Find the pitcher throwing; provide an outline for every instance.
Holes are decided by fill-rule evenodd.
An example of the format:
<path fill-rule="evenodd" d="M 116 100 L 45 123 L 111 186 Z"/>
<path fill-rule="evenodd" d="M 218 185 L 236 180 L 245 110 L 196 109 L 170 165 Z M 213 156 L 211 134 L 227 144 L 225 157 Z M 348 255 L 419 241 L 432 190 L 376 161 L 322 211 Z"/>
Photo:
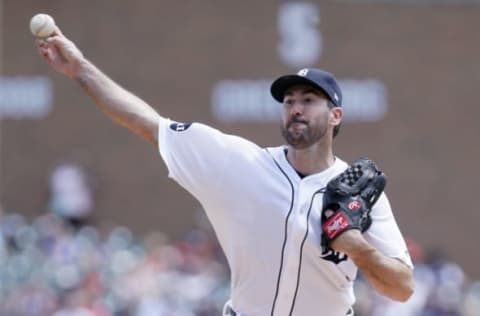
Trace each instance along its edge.
<path fill-rule="evenodd" d="M 117 84 L 86 59 L 78 48 L 57 29 L 51 37 L 37 40 L 38 51 L 52 67 L 78 83 L 81 87 L 110 118 L 129 129 L 159 148 L 159 152 L 169 171 L 169 176 L 192 194 L 203 205 L 228 260 L 231 272 L 231 296 L 224 309 L 224 315 L 266 316 L 289 315 L 303 316 L 312 315 L 338 316 L 353 315 L 351 307 L 354 303 L 353 283 L 359 269 L 375 290 L 393 300 L 406 301 L 413 292 L 412 265 L 405 243 L 383 189 L 385 182 L 384 174 L 370 160 L 360 160 L 350 166 L 333 153 L 332 145 L 343 117 L 341 89 L 333 75 L 320 69 L 302 69 L 296 74 L 281 76 L 271 84 L 271 92 L 282 111 L 282 132 L 286 145 L 263 148 L 243 138 L 225 134 L 218 130 L 200 123 L 181 123 L 162 117 L 149 105 Z"/>

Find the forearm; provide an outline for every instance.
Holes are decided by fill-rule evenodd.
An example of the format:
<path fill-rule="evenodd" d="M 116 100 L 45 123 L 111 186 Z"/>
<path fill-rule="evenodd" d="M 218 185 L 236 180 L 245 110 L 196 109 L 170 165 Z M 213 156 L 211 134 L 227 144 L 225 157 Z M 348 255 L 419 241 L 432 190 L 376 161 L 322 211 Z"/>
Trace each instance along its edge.
<path fill-rule="evenodd" d="M 71 76 L 95 102 L 97 106 L 116 122 L 128 128 L 148 141 L 156 145 L 157 141 L 157 130 L 159 116 L 157 112 L 145 102 L 116 83 L 87 60 L 84 59 L 79 62 L 75 76 Z"/>
<path fill-rule="evenodd" d="M 411 269 L 405 264 L 399 260 L 385 256 L 372 246 L 365 242 L 349 255 L 372 287 L 381 294 L 386 296 L 394 300 L 405 301 L 410 297 L 413 292 L 414 288 L 412 273 Z"/>
<path fill-rule="evenodd" d="M 332 244 L 332 248 L 348 255 L 353 261 L 373 288 L 381 294 L 394 300 L 405 301 L 412 295 L 414 286 L 412 270 L 404 263 L 396 259 L 388 257 L 384 255 L 366 241 L 362 234 L 357 230 L 348 230 L 336 238 Z"/>

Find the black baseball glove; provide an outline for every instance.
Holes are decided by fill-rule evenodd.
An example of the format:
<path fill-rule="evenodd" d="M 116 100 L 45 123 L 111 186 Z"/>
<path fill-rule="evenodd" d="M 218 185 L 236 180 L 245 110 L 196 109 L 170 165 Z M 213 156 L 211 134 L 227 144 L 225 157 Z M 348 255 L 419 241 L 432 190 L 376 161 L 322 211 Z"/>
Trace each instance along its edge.
<path fill-rule="evenodd" d="M 353 163 L 343 172 L 331 180 L 327 185 L 323 200 L 322 223 L 322 246 L 329 246 L 332 241 L 346 230 L 353 229 L 357 229 L 363 232 L 369 228 L 372 222 L 370 214 L 372 207 L 378 199 L 383 191 L 386 184 L 386 178 L 383 172 L 378 169 L 374 162 L 366 158 L 361 158 Z"/>

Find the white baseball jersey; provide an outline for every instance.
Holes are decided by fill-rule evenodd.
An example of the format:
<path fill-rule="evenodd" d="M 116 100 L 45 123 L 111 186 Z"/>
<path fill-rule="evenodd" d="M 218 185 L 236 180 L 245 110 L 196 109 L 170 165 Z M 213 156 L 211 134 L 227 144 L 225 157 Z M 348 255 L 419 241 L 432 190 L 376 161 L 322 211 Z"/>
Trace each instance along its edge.
<path fill-rule="evenodd" d="M 346 255 L 331 250 L 322 252 L 320 216 L 324 189 L 329 180 L 346 169 L 348 165 L 337 157 L 333 166 L 319 173 L 301 178 L 286 159 L 286 147 L 262 148 L 240 137 L 225 134 L 208 126 L 197 123 L 189 124 L 177 123 L 161 117 L 159 127 L 159 149 L 171 177 L 198 199 L 212 224 L 230 266 L 231 274 L 231 305 L 238 315 L 254 316 L 277 315 L 315 315 L 344 316 L 354 302 L 353 284 L 357 271 L 355 264 Z M 385 255 L 397 258 L 412 266 L 405 243 L 393 216 L 386 196 L 382 194 L 372 211 L 373 224 L 364 235 L 368 241 Z"/>

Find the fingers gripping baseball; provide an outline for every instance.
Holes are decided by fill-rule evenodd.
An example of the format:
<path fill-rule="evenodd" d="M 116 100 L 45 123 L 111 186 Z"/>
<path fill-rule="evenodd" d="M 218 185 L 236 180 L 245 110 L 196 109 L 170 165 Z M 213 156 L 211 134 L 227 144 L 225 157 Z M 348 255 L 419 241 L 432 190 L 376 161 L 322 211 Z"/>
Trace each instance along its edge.
<path fill-rule="evenodd" d="M 328 183 L 324 197 L 324 204 L 322 215 L 322 244 L 328 246 L 339 236 L 349 229 L 356 229 L 362 232 L 366 231 L 371 225 L 371 209 L 382 193 L 386 184 L 386 180 L 385 176 L 376 166 L 374 162 L 365 158 L 356 161 L 342 173 L 333 179 Z"/>
<path fill-rule="evenodd" d="M 83 58 L 83 55 L 73 42 L 66 38 L 57 26 L 56 29 L 52 35 L 46 38 L 36 40 L 36 45 L 39 53 L 55 70 L 72 78 L 76 75 L 79 64 Z"/>

